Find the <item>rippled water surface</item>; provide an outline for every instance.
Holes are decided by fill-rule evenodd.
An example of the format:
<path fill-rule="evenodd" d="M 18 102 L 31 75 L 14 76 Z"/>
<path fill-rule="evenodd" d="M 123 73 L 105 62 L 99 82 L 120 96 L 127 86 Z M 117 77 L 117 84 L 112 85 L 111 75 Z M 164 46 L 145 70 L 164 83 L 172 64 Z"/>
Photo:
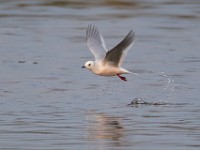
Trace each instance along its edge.
<path fill-rule="evenodd" d="M 111 149 L 129 150 L 136 149 L 141 150 L 200 149 L 200 101 L 199 97 L 200 81 L 200 4 L 199 0 L 141 0 L 125 1 L 121 0 L 83 1 L 62 0 L 58 1 L 52 0 L 19 0 L 17 1 L 0 1 L 0 149 L 17 150 L 41 150 L 46 149 L 51 150 L 82 149 L 100 150 Z M 123 66 L 136 74 L 124 76 L 129 80 L 125 82 L 116 77 L 107 77 L 97 76 L 81 68 L 85 61 L 94 59 L 85 42 L 85 31 L 89 23 L 97 26 L 104 36 L 107 47 L 112 49 L 132 28 L 136 35 L 135 45 L 130 49 Z M 141 100 L 140 103 L 131 100 Z"/>

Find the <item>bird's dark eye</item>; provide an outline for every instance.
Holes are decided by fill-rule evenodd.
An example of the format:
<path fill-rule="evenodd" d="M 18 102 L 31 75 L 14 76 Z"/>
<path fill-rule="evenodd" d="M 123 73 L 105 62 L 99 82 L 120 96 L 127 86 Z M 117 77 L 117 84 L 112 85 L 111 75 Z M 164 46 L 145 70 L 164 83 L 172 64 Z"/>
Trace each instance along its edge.
<path fill-rule="evenodd" d="M 91 64 L 88 64 L 89 67 Z"/>

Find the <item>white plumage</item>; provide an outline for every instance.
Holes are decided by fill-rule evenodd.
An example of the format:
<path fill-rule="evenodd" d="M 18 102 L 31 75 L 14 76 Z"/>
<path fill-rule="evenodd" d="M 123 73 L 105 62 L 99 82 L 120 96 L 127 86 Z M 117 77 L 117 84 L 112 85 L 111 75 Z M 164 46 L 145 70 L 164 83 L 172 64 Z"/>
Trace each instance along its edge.
<path fill-rule="evenodd" d="M 105 44 L 103 37 L 96 27 L 92 25 L 89 25 L 86 32 L 86 39 L 87 45 L 90 50 L 94 56 L 95 57 L 95 61 L 88 61 L 84 64 L 83 68 L 86 68 L 92 72 L 98 75 L 107 76 L 117 76 L 121 79 L 125 81 L 127 81 L 125 77 L 119 76 L 122 74 L 126 74 L 131 73 L 131 72 L 121 67 L 121 65 L 127 53 L 130 48 L 134 43 L 134 39 L 135 35 L 133 31 L 131 30 L 121 42 L 112 49 L 108 51 Z"/>

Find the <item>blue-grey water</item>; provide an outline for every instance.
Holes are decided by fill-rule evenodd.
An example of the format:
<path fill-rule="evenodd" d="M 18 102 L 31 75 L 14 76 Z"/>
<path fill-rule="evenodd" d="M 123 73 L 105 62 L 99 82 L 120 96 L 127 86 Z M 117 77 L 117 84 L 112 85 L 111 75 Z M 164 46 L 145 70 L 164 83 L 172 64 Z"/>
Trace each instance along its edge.
<path fill-rule="evenodd" d="M 81 150 L 134 150 L 167 150 L 171 149 L 182 150 L 199 150 L 200 146 L 200 40 L 200 0 L 194 0 L 102 0 L 98 1 L 64 0 L 32 0 L 4 1 L 0 0 L 0 150 L 64 150 L 68 149 Z M 85 31 L 89 23 L 97 26 L 104 36 L 107 47 L 112 49 L 132 28 L 136 35 L 135 43 L 128 53 L 123 66 L 136 74 L 125 75 L 128 81 L 124 82 L 117 77 L 107 77 L 97 76 L 80 67 L 88 60 L 94 59 L 85 42 Z M 138 104 L 129 105 L 133 99 L 143 100 L 150 105 Z M 165 105 L 152 105 L 160 103 Z"/>

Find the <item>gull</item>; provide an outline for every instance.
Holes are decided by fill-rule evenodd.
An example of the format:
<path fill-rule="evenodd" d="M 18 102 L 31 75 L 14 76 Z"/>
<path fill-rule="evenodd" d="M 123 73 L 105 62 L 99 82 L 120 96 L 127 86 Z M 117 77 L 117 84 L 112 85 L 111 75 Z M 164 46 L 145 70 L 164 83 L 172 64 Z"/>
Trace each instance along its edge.
<path fill-rule="evenodd" d="M 96 27 L 92 25 L 88 25 L 88 27 L 86 31 L 86 42 L 89 49 L 94 56 L 95 57 L 95 61 L 87 61 L 82 67 L 82 68 L 86 68 L 96 75 L 105 76 L 118 76 L 121 80 L 126 81 L 128 80 L 123 76 L 120 75 L 122 74 L 126 74 L 133 73 L 129 71 L 121 67 L 121 66 L 128 51 L 134 43 L 135 34 L 132 29 L 129 32 L 125 37 L 120 43 L 110 50 L 107 49 L 102 35 Z"/>

